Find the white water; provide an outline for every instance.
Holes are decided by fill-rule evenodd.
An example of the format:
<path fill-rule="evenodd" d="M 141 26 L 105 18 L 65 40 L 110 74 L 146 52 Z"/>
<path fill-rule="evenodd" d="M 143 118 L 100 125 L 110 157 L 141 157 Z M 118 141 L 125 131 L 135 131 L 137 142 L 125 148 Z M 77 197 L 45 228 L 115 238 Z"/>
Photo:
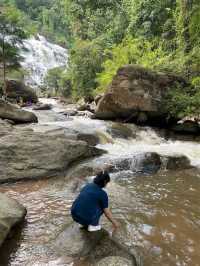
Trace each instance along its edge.
<path fill-rule="evenodd" d="M 33 87 L 37 87 L 42 85 L 45 77 L 48 71 L 49 70 L 54 68 L 63 66 L 67 65 L 68 55 L 67 50 L 55 44 L 48 42 L 43 36 L 39 35 L 36 37 L 32 37 L 24 42 L 24 45 L 27 51 L 22 51 L 21 54 L 25 60 L 21 64 L 24 69 L 27 73 L 25 80 L 27 84 Z"/>
<path fill-rule="evenodd" d="M 158 136 L 153 129 L 148 128 L 148 129 L 139 132 L 140 140 L 136 139 L 129 140 L 123 139 L 116 139 L 114 144 L 109 143 L 105 145 L 99 145 L 98 147 L 105 149 L 109 152 L 109 156 L 116 157 L 122 157 L 120 156 L 126 157 L 129 155 L 136 154 L 142 152 L 156 152 L 162 155 L 183 155 L 187 156 L 190 160 L 193 166 L 200 167 L 200 145 L 198 142 L 184 141 L 174 141 L 170 140 L 166 141 L 165 139 Z"/>
<path fill-rule="evenodd" d="M 176 155 L 178 154 L 187 156 L 190 160 L 192 165 L 195 166 L 200 167 L 200 143 L 198 142 L 191 141 L 171 140 L 167 140 L 160 136 L 158 134 L 154 129 L 147 127 L 137 127 L 136 134 L 135 138 L 114 138 L 106 131 L 111 125 L 112 122 L 99 120 L 92 120 L 88 118 L 84 117 L 73 117 L 72 120 L 55 121 L 47 122 L 49 117 L 42 117 L 42 121 L 40 121 L 40 125 L 54 125 L 62 128 L 69 129 L 73 129 L 85 133 L 101 133 L 107 138 L 112 140 L 112 143 L 103 144 L 99 144 L 98 147 L 108 151 L 108 155 L 104 155 L 110 158 L 128 157 L 131 155 L 137 154 L 141 152 L 156 152 L 162 155 Z M 63 106 L 53 99 L 39 99 L 43 102 L 53 104 L 53 112 L 59 112 L 63 110 Z M 135 127 L 130 124 L 125 124 L 129 129 L 135 131 Z M 37 126 L 35 128 L 37 131 Z"/>

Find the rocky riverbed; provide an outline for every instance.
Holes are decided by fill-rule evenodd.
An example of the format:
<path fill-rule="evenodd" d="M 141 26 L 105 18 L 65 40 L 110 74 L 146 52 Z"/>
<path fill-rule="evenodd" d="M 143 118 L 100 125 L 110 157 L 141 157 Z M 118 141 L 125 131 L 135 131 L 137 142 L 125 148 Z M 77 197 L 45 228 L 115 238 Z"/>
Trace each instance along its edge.
<path fill-rule="evenodd" d="M 61 105 L 55 100 L 47 100 L 43 99 L 43 103 L 53 104 L 52 110 L 34 111 L 40 123 L 23 126 L 12 126 L 3 121 L 0 140 L 2 147 L 1 151 L 2 171 L 1 180 L 0 192 L 4 193 L 26 207 L 27 211 L 25 222 L 13 235 L 6 240 L 0 251 L 1 265 L 41 265 L 142 265 L 197 265 L 200 259 L 198 249 L 200 236 L 198 228 L 200 215 L 198 186 L 200 185 L 199 159 L 200 151 L 200 144 L 197 142 L 166 139 L 152 129 L 113 122 L 107 122 L 76 116 L 72 117 L 63 115 L 67 107 Z M 121 230 L 111 239 L 108 232 L 112 229 L 105 219 L 102 220 L 105 230 L 96 236 L 80 231 L 72 222 L 70 216 L 70 208 L 73 200 L 82 186 L 86 182 L 90 182 L 97 171 L 106 168 L 111 172 L 112 181 L 107 188 L 110 199 L 110 204 L 114 214 L 121 224 Z"/>

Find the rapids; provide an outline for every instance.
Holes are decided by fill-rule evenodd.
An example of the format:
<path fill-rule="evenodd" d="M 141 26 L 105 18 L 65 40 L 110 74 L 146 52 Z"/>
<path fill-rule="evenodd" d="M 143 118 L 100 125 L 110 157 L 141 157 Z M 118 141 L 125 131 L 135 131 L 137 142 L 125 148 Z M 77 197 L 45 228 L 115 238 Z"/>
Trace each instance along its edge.
<path fill-rule="evenodd" d="M 105 139 L 104 144 L 97 145 L 109 152 L 98 159 L 90 159 L 89 163 L 95 166 L 98 162 L 108 163 L 116 159 L 130 158 L 134 155 L 138 155 L 142 152 L 155 151 L 161 154 L 183 154 L 189 157 L 191 161 L 197 168 L 180 171 L 161 171 L 154 175 L 138 174 L 125 169 L 120 169 L 111 175 L 112 181 L 107 188 L 113 213 L 121 224 L 120 232 L 122 241 L 129 247 L 137 247 L 142 255 L 144 266 L 196 266 L 200 265 L 200 255 L 199 251 L 200 243 L 200 197 L 199 193 L 200 179 L 200 172 L 198 168 L 200 164 L 200 144 L 197 142 L 166 139 L 155 130 L 150 128 L 142 128 L 132 125 L 128 125 L 129 133 L 128 137 L 113 136 L 110 130 L 113 126 L 113 122 L 94 120 L 84 117 L 76 117 L 69 119 L 59 113 L 64 109 L 56 100 L 41 99 L 45 102 L 50 102 L 55 107 L 51 111 L 36 111 L 39 118 L 39 125 L 30 125 L 35 131 L 62 130 L 66 133 L 71 130 L 87 133 L 99 132 Z M 59 258 L 51 248 L 52 239 L 62 230 L 63 225 L 70 222 L 70 209 L 72 202 L 80 187 L 87 180 L 73 179 L 69 180 L 61 176 L 60 178 L 45 180 L 22 182 L 1 186 L 0 192 L 4 192 L 16 199 L 26 207 L 28 211 L 25 223 L 14 236 L 14 239 L 8 239 L 0 251 L 0 266 L 14 266 L 44 266 L 87 265 L 87 261 L 80 263 L 64 254 Z M 110 226 L 103 220 L 103 224 L 110 230 Z"/>

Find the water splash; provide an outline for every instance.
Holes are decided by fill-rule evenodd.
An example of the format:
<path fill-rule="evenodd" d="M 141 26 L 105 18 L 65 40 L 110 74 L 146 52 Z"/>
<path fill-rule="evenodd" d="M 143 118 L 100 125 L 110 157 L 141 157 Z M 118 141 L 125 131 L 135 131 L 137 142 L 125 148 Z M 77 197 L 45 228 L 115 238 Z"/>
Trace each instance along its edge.
<path fill-rule="evenodd" d="M 24 49 L 20 54 L 24 57 L 24 61 L 21 64 L 24 69 L 28 73 L 25 78 L 25 83 L 33 87 L 37 87 L 43 85 L 44 78 L 48 71 L 49 70 L 54 68 L 63 66 L 67 65 L 68 55 L 67 50 L 63 48 L 58 45 L 50 43 L 42 35 L 37 35 L 37 37 L 32 37 L 24 42 L 25 51 Z"/>

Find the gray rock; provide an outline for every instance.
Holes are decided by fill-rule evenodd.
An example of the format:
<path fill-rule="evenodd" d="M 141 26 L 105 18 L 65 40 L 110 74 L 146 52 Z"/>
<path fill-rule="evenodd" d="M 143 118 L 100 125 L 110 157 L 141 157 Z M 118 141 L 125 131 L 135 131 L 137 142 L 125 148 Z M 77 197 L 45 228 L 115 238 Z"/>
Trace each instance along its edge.
<path fill-rule="evenodd" d="M 12 130 L 13 129 L 12 125 L 7 122 L 7 121 L 0 119 L 0 137 L 2 137 L 9 134 Z"/>
<path fill-rule="evenodd" d="M 155 173 L 160 169 L 162 164 L 160 156 L 156 153 L 152 152 L 148 152 L 146 153 L 142 153 L 135 156 L 134 157 L 132 160 L 130 167 L 130 169 L 134 172 L 151 173 Z"/>
<path fill-rule="evenodd" d="M 95 145 L 99 144 L 99 140 L 98 136 L 97 136 L 94 134 L 78 133 L 77 135 L 77 139 L 80 140 L 87 142 L 88 144 L 92 146 L 97 146 Z"/>
<path fill-rule="evenodd" d="M 131 266 L 133 265 L 132 261 L 129 260 L 125 258 L 117 256 L 108 256 L 110 257 L 106 257 L 95 264 L 95 266 Z"/>
<path fill-rule="evenodd" d="M 26 209 L 16 201 L 7 197 L 5 194 L 0 193 L 0 247 L 6 238 L 12 228 L 12 227 L 21 222 L 22 222 L 26 214 Z"/>
<path fill-rule="evenodd" d="M 7 96 L 9 99 L 13 99 L 17 101 L 18 103 L 20 100 L 20 98 L 22 98 L 24 102 L 28 102 L 36 103 L 38 100 L 38 98 L 34 90 L 29 87 L 28 87 L 23 83 L 19 81 L 13 80 L 7 80 L 6 83 L 6 90 Z"/>
<path fill-rule="evenodd" d="M 83 162 L 77 166 L 70 168 L 66 175 L 66 179 L 69 180 L 73 178 L 78 178 L 83 179 L 89 176 L 95 176 L 99 172 L 103 170 L 107 170 L 111 173 L 115 173 L 115 177 L 120 180 L 125 174 L 121 175 L 121 171 L 131 171 L 132 175 L 135 174 L 155 174 L 159 171 L 164 170 L 177 170 L 188 169 L 192 168 L 190 161 L 186 156 L 182 155 L 165 156 L 152 152 L 148 152 L 146 153 L 141 153 L 121 158 L 116 158 L 110 159 L 102 157 L 95 160 Z"/>
<path fill-rule="evenodd" d="M 94 100 L 94 101 L 97 106 L 99 102 L 104 95 L 102 93 L 101 95 L 97 95 Z"/>
<path fill-rule="evenodd" d="M 117 243 L 117 240 L 110 238 L 108 232 L 103 229 L 99 231 L 90 233 L 85 230 L 80 230 L 76 224 L 71 224 L 66 227 L 56 238 L 53 242 L 53 250 L 61 256 L 64 254 L 68 256 L 78 258 L 82 258 L 87 257 L 87 259 L 90 263 L 95 264 L 99 260 L 105 257 L 110 256 L 119 256 L 126 257 L 131 263 L 130 265 L 136 265 L 136 259 L 133 254 L 120 243 Z"/>
<path fill-rule="evenodd" d="M 173 156 L 164 156 L 164 160 L 166 161 L 166 166 L 165 166 L 167 170 L 175 170 L 188 169 L 192 168 L 190 160 L 185 156 L 183 155 L 175 155 Z"/>
<path fill-rule="evenodd" d="M 1 99 L 0 100 L 0 118 L 5 119 L 11 120 L 17 123 L 34 123 L 38 122 L 36 115 L 31 112 L 26 111 L 19 108 L 14 105 L 8 103 Z"/>
<path fill-rule="evenodd" d="M 181 123 L 179 123 L 171 128 L 173 129 L 172 130 L 179 133 L 197 134 L 200 134 L 200 126 L 198 122 L 194 121 L 185 121 Z"/>
<path fill-rule="evenodd" d="M 32 109 L 37 111 L 38 110 L 51 110 L 52 109 L 52 105 L 50 104 L 39 104 L 41 105 L 37 105 Z"/>
<path fill-rule="evenodd" d="M 78 110 L 79 111 L 90 111 L 90 105 L 86 103 L 85 103 L 81 105 L 77 108 Z"/>
<path fill-rule="evenodd" d="M 104 151 L 88 145 L 86 142 L 69 140 L 68 137 L 63 134 L 47 134 L 32 132 L 28 132 L 25 130 L 18 130 L 0 138 L 0 183 L 25 179 L 43 178 L 46 177 L 56 176 L 67 169 L 70 163 L 87 157 L 101 155 Z"/>
<path fill-rule="evenodd" d="M 64 114 L 62 115 L 69 116 L 76 116 L 78 112 L 77 110 L 66 110 L 60 113 Z"/>
<path fill-rule="evenodd" d="M 109 124 L 107 131 L 112 137 L 117 138 L 135 138 L 138 130 L 137 126 L 133 125 L 126 124 L 114 122 L 113 122 Z"/>
<path fill-rule="evenodd" d="M 92 118 L 93 117 L 93 113 L 89 111 L 79 111 L 77 114 L 77 116 L 87 117 L 88 118 Z"/>

